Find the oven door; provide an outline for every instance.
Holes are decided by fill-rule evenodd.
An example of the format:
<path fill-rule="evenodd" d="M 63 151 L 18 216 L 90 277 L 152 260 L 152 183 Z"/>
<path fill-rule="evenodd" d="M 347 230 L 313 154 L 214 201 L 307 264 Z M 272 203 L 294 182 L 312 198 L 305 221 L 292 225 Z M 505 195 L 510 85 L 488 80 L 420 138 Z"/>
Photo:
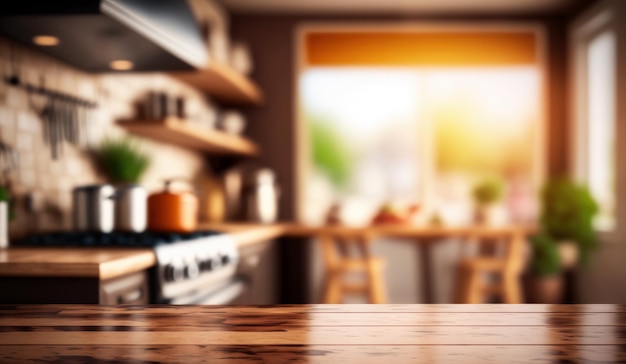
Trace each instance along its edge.
<path fill-rule="evenodd" d="M 201 292 L 179 297 L 173 299 L 168 303 L 176 305 L 235 305 L 246 304 L 247 300 L 248 283 L 244 280 L 240 278 L 235 278 L 227 283 L 219 287 L 208 292 Z"/>

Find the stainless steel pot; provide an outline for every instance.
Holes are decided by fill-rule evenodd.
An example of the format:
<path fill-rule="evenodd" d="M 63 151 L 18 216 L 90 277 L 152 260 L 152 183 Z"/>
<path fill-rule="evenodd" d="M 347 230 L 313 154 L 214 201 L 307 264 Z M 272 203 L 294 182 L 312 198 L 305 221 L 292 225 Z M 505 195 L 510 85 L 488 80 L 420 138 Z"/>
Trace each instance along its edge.
<path fill-rule="evenodd" d="M 133 184 L 126 184 L 116 187 L 114 196 L 115 204 L 115 230 L 120 231 L 142 232 L 146 229 L 147 223 L 147 193 L 144 187 Z"/>
<path fill-rule="evenodd" d="M 115 190 L 113 186 L 108 184 L 102 184 L 98 185 L 90 185 L 78 187 L 73 190 L 73 218 L 75 230 L 82 231 L 111 232 L 114 226 L 114 203 L 113 198 Z"/>

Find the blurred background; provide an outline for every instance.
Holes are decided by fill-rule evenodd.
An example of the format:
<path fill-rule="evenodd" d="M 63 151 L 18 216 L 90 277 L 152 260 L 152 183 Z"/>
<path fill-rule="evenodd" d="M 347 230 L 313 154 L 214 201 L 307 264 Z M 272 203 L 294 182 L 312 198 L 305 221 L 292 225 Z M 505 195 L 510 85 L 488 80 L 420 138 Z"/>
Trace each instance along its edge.
<path fill-rule="evenodd" d="M 381 302 L 398 303 L 509 302 L 626 303 L 625 230 L 626 176 L 620 167 L 626 133 L 619 120 L 626 118 L 626 107 L 617 101 L 626 97 L 626 4 L 618 0 L 475 0 L 459 1 L 193 0 L 178 8 L 110 0 L 88 2 L 103 19 L 87 26 L 90 14 L 80 14 L 69 1 L 43 5 L 34 14 L 31 6 L 3 5 L 0 45 L 2 84 L 0 88 L 1 199 L 7 202 L 4 213 L 6 245 L 19 245 L 25 238 L 53 232 L 95 231 L 76 222 L 80 187 L 109 184 L 120 194 L 138 186 L 144 199 L 127 205 L 117 201 L 110 228 L 95 226 L 97 233 L 227 231 L 235 227 L 273 226 L 281 229 L 253 254 L 253 273 L 237 270 L 252 287 L 247 303 Z M 160 193 L 190 194 L 196 209 L 164 215 L 174 207 L 154 204 Z M 118 224 L 125 208 L 131 216 L 147 215 Z M 117 18 L 118 8 L 134 16 Z"/>

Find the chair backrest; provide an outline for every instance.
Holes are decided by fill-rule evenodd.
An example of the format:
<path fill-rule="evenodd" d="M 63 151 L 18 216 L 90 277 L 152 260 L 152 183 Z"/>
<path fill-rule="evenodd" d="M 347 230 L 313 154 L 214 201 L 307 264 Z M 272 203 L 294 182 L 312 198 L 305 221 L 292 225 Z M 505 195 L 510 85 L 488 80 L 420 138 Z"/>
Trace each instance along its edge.
<path fill-rule="evenodd" d="M 345 261 L 352 258 L 360 259 L 367 261 L 371 259 L 370 243 L 373 237 L 368 231 L 345 229 L 347 230 L 339 230 L 327 233 L 321 234 L 318 237 L 321 243 L 322 251 L 324 260 L 327 266 L 332 267 L 336 267 L 340 265 Z"/>
<path fill-rule="evenodd" d="M 503 259 L 505 263 L 506 269 L 521 270 L 523 265 L 523 252 L 525 236 L 524 231 L 520 228 L 492 229 L 476 228 L 468 233 L 465 242 L 477 245 L 478 249 L 478 253 L 480 257 L 487 257 Z"/>

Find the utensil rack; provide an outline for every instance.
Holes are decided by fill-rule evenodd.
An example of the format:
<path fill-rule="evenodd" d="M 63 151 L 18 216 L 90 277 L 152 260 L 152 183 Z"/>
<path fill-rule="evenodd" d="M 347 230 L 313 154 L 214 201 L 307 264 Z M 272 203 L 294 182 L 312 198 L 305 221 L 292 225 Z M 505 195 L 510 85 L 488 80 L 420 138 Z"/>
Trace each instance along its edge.
<path fill-rule="evenodd" d="M 5 77 L 5 83 L 14 87 L 21 88 L 30 94 L 34 94 L 46 96 L 46 97 L 88 108 L 95 108 L 99 105 L 96 102 L 78 97 L 70 94 L 55 90 L 49 89 L 42 84 L 37 86 L 27 82 L 22 82 L 19 76 L 15 76 Z"/>

